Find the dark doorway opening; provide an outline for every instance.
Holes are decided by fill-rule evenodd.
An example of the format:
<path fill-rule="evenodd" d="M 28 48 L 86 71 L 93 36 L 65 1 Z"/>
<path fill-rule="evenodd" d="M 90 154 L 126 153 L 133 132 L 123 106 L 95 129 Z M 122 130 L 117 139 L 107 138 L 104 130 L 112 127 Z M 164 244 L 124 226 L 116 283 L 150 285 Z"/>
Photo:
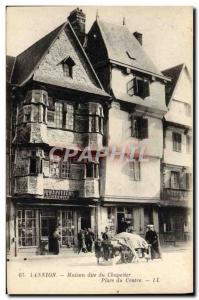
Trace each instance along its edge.
<path fill-rule="evenodd" d="M 91 218 L 90 209 L 83 209 L 81 212 L 81 229 L 91 228 Z"/>
<path fill-rule="evenodd" d="M 56 211 L 42 211 L 41 214 L 41 239 L 42 241 L 46 241 L 48 250 L 49 252 L 53 252 L 54 251 L 53 234 L 57 224 L 57 218 Z"/>
<path fill-rule="evenodd" d="M 153 224 L 153 209 L 150 207 L 145 207 L 144 210 L 144 226 L 146 231 L 146 226 L 150 224 Z"/>

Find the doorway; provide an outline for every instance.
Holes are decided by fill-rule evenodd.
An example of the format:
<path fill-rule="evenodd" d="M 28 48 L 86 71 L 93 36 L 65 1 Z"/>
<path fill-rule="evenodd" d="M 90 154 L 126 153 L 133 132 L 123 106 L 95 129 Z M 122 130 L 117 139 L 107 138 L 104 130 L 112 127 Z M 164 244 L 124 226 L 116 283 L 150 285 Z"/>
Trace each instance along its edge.
<path fill-rule="evenodd" d="M 146 226 L 150 224 L 153 224 L 153 209 L 150 207 L 145 207 L 144 210 L 144 227 L 146 232 Z"/>
<path fill-rule="evenodd" d="M 90 209 L 85 208 L 80 212 L 80 216 L 81 220 L 80 225 L 81 229 L 91 228 L 91 216 Z"/>
<path fill-rule="evenodd" d="M 41 233 L 41 241 L 44 243 L 46 243 L 46 247 L 45 247 L 49 252 L 53 252 L 54 250 L 53 237 L 53 233 L 57 224 L 57 215 L 56 211 L 44 210 L 42 210 L 41 213 L 41 227 L 40 225 Z"/>

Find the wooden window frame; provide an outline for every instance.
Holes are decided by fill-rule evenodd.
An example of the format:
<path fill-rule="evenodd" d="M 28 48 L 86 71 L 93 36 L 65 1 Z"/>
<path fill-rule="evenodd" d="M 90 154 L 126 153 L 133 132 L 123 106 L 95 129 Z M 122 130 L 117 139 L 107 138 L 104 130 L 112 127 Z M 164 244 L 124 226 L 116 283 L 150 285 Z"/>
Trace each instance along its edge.
<path fill-rule="evenodd" d="M 36 210 L 32 209 L 21 209 L 17 211 L 17 227 L 18 247 L 21 248 L 27 248 L 36 247 L 38 243 L 37 242 L 38 239 L 37 234 L 37 217 Z M 28 237 L 28 230 L 35 230 L 32 232 L 36 233 L 31 236 L 33 237 Z M 30 211 L 33 213 L 33 217 L 29 218 L 28 219 L 27 212 L 31 212 Z M 32 221 L 34 226 L 30 227 L 28 226 L 28 222 L 29 222 Z M 27 240 L 29 240 L 32 239 L 32 242 L 30 246 L 27 242 Z M 24 229 L 25 234 L 23 238 L 23 236 L 22 233 Z M 19 217 L 19 212 L 21 213 L 21 217 Z M 21 231 L 21 235 L 20 232 L 20 228 L 22 228 Z M 23 244 L 24 240 L 26 242 Z M 21 226 L 20 224 L 21 221 Z M 21 239 L 21 243 L 20 241 Z"/>
<path fill-rule="evenodd" d="M 182 152 L 182 134 L 181 134 L 177 132 L 173 132 L 172 135 L 173 147 L 173 151 L 176 152 Z"/>
<path fill-rule="evenodd" d="M 140 161 L 136 160 L 132 160 L 134 161 L 130 161 L 129 164 L 129 169 L 130 180 L 135 181 L 141 181 L 141 166 Z"/>

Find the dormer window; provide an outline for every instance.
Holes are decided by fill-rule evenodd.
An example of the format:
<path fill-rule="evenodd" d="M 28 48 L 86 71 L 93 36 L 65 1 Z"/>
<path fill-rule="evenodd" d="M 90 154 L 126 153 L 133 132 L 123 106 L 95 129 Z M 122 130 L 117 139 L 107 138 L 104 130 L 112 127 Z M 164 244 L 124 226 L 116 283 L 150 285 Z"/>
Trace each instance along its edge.
<path fill-rule="evenodd" d="M 73 68 L 75 64 L 74 60 L 69 56 L 67 57 L 60 62 L 61 65 L 62 63 L 63 73 L 64 77 L 68 77 L 73 78 Z"/>
<path fill-rule="evenodd" d="M 134 96 L 132 95 L 138 96 L 144 99 L 150 95 L 150 82 L 148 78 L 142 77 L 138 77 L 136 76 L 127 83 L 127 92 L 129 95 L 130 96 Z"/>

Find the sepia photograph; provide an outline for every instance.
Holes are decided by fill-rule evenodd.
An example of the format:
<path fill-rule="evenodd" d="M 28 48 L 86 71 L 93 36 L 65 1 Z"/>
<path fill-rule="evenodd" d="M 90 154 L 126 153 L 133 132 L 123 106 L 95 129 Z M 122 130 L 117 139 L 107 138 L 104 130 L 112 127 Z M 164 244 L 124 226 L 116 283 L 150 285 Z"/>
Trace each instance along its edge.
<path fill-rule="evenodd" d="M 194 262 L 193 139 L 193 6 L 71 6 L 6 6 L 6 212 L 6 286 L 8 295 L 122 295 L 185 294 L 194 295 Z"/>

